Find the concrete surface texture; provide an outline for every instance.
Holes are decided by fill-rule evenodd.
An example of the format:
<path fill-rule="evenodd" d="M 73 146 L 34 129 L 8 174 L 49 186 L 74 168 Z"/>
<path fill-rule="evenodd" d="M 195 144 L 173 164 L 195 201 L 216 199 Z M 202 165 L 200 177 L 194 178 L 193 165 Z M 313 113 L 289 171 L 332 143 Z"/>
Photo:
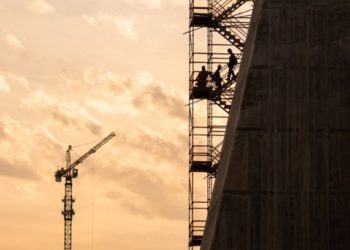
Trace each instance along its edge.
<path fill-rule="evenodd" d="M 350 63 L 350 0 L 256 0 L 252 20 L 236 91 L 231 110 L 217 178 L 201 250 L 350 250 Z"/>

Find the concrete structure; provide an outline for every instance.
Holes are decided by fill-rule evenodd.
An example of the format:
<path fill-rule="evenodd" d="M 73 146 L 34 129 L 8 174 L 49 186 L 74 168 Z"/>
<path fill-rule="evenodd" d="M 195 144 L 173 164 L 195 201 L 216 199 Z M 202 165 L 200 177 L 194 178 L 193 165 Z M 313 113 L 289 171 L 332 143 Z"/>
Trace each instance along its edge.
<path fill-rule="evenodd" d="M 350 0 L 256 0 L 249 34 L 245 49 L 236 91 L 232 106 L 219 168 L 201 250 L 343 250 L 350 249 L 350 66 Z"/>

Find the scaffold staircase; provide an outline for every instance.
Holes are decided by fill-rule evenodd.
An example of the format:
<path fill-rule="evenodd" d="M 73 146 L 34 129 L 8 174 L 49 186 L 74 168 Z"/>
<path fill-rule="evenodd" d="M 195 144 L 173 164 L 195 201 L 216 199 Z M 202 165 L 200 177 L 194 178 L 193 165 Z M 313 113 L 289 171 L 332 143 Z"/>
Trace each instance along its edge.
<path fill-rule="evenodd" d="M 213 8 L 216 18 L 214 19 L 218 22 L 219 22 L 226 19 L 233 13 L 241 7 L 248 1 L 246 0 L 238 0 L 234 2 L 227 0 L 229 1 L 223 1 L 221 4 L 220 1 L 214 1 Z"/>
<path fill-rule="evenodd" d="M 240 48 L 238 49 L 243 50 L 244 44 L 239 37 L 232 33 L 229 28 L 222 26 L 219 25 L 214 27 L 214 29 L 226 39 L 234 46 L 237 48 Z"/>
<path fill-rule="evenodd" d="M 220 155 L 227 124 L 228 115 L 231 108 L 235 92 L 236 78 L 232 80 L 227 80 L 228 69 L 227 65 L 228 59 L 227 49 L 231 48 L 239 61 L 234 69 L 235 75 L 239 75 L 239 70 L 253 6 L 253 0 L 189 0 L 189 8 L 189 114 L 189 213 L 188 217 L 189 223 L 189 249 L 199 249 L 201 245 L 213 188 L 217 171 L 219 171 Z M 223 80 L 220 90 L 209 76 L 205 87 L 196 86 L 196 78 L 203 65 L 210 76 L 218 65 L 222 66 L 220 73 Z"/>

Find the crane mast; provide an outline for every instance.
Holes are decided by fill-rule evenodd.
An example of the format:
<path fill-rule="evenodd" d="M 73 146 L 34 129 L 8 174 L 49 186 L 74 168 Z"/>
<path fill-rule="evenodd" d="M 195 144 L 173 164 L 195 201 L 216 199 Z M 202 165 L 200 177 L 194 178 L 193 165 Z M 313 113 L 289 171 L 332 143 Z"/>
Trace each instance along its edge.
<path fill-rule="evenodd" d="M 78 177 L 78 169 L 75 168 L 93 153 L 94 153 L 116 135 L 113 132 L 97 144 L 82 156 L 72 163 L 71 162 L 71 156 L 70 152 L 72 151 L 72 147 L 70 144 L 66 152 L 66 168 L 61 168 L 55 172 L 55 178 L 56 182 L 61 182 L 62 178 L 65 178 L 65 195 L 62 201 L 64 205 L 63 209 L 62 214 L 64 218 L 64 250 L 71 250 L 72 246 L 72 218 L 75 213 L 73 209 L 74 198 L 73 197 L 72 190 L 73 184 L 72 179 Z"/>

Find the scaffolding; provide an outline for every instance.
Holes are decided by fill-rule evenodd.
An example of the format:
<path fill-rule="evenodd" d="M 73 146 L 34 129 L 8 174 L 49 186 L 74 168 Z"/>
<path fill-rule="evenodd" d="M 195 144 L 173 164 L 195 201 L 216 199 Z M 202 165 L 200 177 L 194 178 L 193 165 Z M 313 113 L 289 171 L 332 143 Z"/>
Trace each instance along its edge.
<path fill-rule="evenodd" d="M 195 249 L 200 247 L 202 240 L 214 183 L 220 160 L 220 154 L 226 129 L 228 115 L 234 95 L 236 80 L 223 80 L 221 88 L 211 79 L 212 72 L 221 65 L 220 75 L 223 79 L 227 78 L 229 69 L 227 65 L 229 55 L 227 51 L 230 47 L 239 62 L 234 67 L 235 75 L 239 74 L 239 69 L 252 11 L 254 0 L 189 0 L 189 106 L 189 198 L 188 202 L 189 206 L 188 222 L 189 238 L 188 249 Z M 204 66 L 208 76 L 204 85 L 197 81 L 200 70 Z"/>

